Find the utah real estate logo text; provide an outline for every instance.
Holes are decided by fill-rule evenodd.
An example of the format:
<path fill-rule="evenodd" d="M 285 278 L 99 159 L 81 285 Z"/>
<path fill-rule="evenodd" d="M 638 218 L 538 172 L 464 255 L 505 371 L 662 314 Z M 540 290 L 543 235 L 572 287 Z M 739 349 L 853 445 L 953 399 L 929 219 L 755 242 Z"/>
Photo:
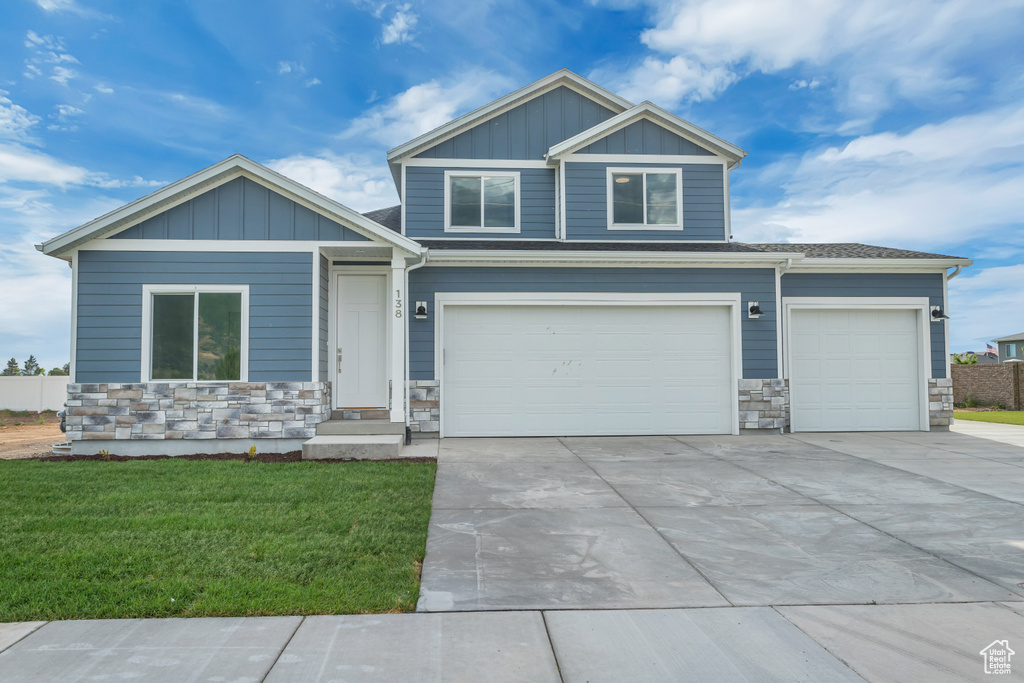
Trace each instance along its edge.
<path fill-rule="evenodd" d="M 995 640 L 980 652 L 984 659 L 984 674 L 997 674 L 1009 675 L 1011 672 L 1011 665 L 1010 658 L 1016 653 L 1008 647 L 1008 640 Z"/>

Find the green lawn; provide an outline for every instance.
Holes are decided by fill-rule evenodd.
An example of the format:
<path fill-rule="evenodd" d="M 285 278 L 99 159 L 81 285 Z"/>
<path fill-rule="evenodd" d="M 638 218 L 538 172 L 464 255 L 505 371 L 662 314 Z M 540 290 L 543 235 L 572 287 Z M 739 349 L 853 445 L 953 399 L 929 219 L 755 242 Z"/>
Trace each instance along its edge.
<path fill-rule="evenodd" d="M 237 616 L 410 611 L 416 606 L 436 464 L 411 462 L 271 463 L 232 461 L 188 461 L 172 459 L 128 462 L 79 461 L 75 462 L 0 461 L 0 621 L 136 617 Z"/>
<path fill-rule="evenodd" d="M 1020 425 L 1024 425 L 1024 411 L 987 411 L 983 412 L 963 411 L 954 411 L 954 418 L 959 419 L 997 423 Z"/>

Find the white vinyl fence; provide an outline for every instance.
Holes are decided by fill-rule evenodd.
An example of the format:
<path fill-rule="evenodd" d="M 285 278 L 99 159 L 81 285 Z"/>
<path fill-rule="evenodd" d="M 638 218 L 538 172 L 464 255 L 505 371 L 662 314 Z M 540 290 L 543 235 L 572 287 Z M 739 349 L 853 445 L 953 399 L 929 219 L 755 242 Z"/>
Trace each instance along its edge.
<path fill-rule="evenodd" d="M 28 377 L 14 376 L 0 376 L 0 409 L 40 412 L 46 410 L 61 410 L 67 397 L 67 387 L 70 378 L 66 376 L 46 376 L 41 375 Z"/>

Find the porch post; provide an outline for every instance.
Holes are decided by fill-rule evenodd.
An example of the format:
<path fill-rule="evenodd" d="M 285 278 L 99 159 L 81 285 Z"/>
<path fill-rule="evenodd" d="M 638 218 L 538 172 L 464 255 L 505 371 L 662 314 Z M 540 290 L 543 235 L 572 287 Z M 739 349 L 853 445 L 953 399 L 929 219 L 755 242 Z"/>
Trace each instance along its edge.
<path fill-rule="evenodd" d="M 391 310 L 389 314 L 391 323 L 390 328 L 390 422 L 405 422 L 405 343 L 406 317 L 409 313 L 405 289 L 405 276 L 406 262 L 403 255 L 393 252 L 391 267 Z"/>

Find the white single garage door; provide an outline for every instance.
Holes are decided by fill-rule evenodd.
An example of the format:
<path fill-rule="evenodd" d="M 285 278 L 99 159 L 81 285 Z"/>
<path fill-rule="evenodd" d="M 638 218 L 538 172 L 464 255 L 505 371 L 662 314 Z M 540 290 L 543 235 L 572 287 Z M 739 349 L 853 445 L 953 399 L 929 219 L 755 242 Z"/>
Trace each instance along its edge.
<path fill-rule="evenodd" d="M 790 311 L 789 350 L 789 370 L 792 431 L 873 431 L 921 429 L 922 345 L 917 311 L 906 309 L 796 309 Z"/>
<path fill-rule="evenodd" d="M 732 433 L 737 398 L 732 366 L 730 308 L 723 306 L 508 305 L 446 305 L 443 318 L 442 436 L 507 436 Z"/>

